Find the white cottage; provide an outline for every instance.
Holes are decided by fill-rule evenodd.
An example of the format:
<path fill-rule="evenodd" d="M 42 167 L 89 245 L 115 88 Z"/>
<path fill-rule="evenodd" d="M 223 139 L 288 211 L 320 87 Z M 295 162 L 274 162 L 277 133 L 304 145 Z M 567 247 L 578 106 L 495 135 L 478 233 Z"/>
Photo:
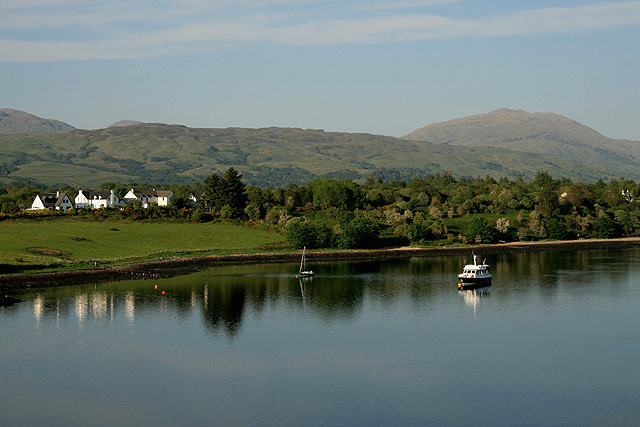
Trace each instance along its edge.
<path fill-rule="evenodd" d="M 173 194 L 172 190 L 142 190 L 136 191 L 132 189 L 123 197 L 127 204 L 134 200 L 139 200 L 143 208 L 148 208 L 151 204 L 155 203 L 161 206 L 168 206 L 170 202 L 170 198 L 174 195 Z"/>
<path fill-rule="evenodd" d="M 66 193 L 60 193 L 60 190 L 55 193 L 38 194 L 35 198 L 30 209 L 33 210 L 42 210 L 46 209 L 67 211 L 69 209 L 73 209 L 73 205 L 70 199 Z"/>
<path fill-rule="evenodd" d="M 75 204 L 76 208 L 91 208 L 96 209 L 108 207 L 114 207 L 123 206 L 125 203 L 119 199 L 113 190 L 107 191 L 95 191 L 83 192 L 83 190 L 79 190 L 79 192 L 75 199 Z"/>
<path fill-rule="evenodd" d="M 170 199 L 173 195 L 173 194 L 172 190 L 157 190 L 156 193 L 157 202 L 159 206 L 169 206 Z"/>
<path fill-rule="evenodd" d="M 195 206 L 199 205 L 203 203 L 203 193 L 199 192 L 194 192 L 190 194 L 190 202 L 191 206 Z"/>

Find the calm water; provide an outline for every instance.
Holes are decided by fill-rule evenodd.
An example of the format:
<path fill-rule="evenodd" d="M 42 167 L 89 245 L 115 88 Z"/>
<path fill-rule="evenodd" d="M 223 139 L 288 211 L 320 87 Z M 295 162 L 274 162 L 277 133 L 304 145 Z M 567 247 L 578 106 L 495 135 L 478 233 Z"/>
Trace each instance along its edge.
<path fill-rule="evenodd" d="M 458 292 L 455 277 L 465 261 L 459 257 L 423 258 L 391 263 L 330 263 L 313 265 L 317 277 L 303 284 L 293 277 L 298 265 L 265 265 L 219 268 L 168 280 L 124 282 L 32 291 L 19 295 L 25 302 L 0 311 L 0 425 L 246 425 L 267 426 L 536 425 L 640 425 L 640 250 L 614 251 L 547 252 L 486 257 L 494 275 L 493 287 L 485 293 Z"/>

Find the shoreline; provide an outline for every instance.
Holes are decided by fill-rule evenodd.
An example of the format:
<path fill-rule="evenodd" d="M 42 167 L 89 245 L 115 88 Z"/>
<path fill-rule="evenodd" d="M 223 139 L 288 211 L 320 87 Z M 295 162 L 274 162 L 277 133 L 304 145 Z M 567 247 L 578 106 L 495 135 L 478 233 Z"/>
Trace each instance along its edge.
<path fill-rule="evenodd" d="M 83 270 L 32 273 L 0 274 L 0 290 L 15 290 L 42 287 L 50 287 L 140 279 L 162 279 L 192 273 L 199 269 L 232 264 L 297 262 L 301 256 L 297 253 L 266 253 L 227 255 L 212 255 L 169 259 L 134 263 L 126 265 Z M 574 240 L 564 241 L 513 242 L 509 243 L 428 248 L 404 247 L 364 250 L 352 250 L 329 252 L 307 252 L 307 260 L 311 262 L 337 261 L 385 260 L 452 255 L 464 255 L 474 251 L 485 254 L 545 251 L 549 250 L 556 251 L 599 249 L 615 249 L 640 248 L 640 236 L 631 238 Z"/>

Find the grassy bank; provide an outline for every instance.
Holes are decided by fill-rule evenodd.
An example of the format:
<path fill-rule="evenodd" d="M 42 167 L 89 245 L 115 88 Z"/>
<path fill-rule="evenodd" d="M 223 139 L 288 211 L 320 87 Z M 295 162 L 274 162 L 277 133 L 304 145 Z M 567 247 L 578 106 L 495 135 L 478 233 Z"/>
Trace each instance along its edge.
<path fill-rule="evenodd" d="M 0 274 L 0 290 L 23 289 L 33 287 L 46 287 L 136 279 L 156 279 L 191 273 L 198 269 L 230 264 L 238 265 L 251 263 L 298 262 L 299 253 L 282 251 L 270 252 L 246 251 L 250 253 L 221 254 L 200 256 L 188 256 L 130 263 L 126 265 L 120 265 L 95 268 L 60 271 L 40 271 L 33 274 Z M 640 238 L 624 238 L 622 239 L 596 239 L 565 241 L 517 242 L 501 244 L 469 245 L 465 246 L 421 248 L 413 247 L 394 248 L 373 250 L 317 251 L 309 254 L 312 262 L 376 260 L 396 260 L 417 257 L 450 256 L 460 255 L 467 256 L 473 252 L 488 254 L 500 254 L 542 251 L 571 251 L 597 249 L 621 249 L 640 248 Z"/>
<path fill-rule="evenodd" d="M 99 266 L 121 265 L 141 261 L 151 261 L 166 258 L 213 254 L 239 253 L 275 250 L 281 251 L 287 247 L 284 235 L 271 231 L 219 223 L 131 222 L 86 221 L 71 219 L 57 219 L 53 221 L 0 221 L 0 273 L 14 273 L 53 270 L 66 270 Z"/>

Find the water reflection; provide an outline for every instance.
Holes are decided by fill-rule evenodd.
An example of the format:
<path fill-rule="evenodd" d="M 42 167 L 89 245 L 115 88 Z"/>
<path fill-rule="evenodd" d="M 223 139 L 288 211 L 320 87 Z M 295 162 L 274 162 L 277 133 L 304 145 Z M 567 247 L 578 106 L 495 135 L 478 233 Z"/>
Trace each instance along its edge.
<path fill-rule="evenodd" d="M 466 289 L 458 291 L 463 297 L 466 306 L 474 308 L 474 315 L 477 314 L 477 309 L 479 304 L 483 302 L 483 300 L 489 296 L 491 291 L 492 285 L 489 286 L 481 287 L 474 289 Z"/>
<path fill-rule="evenodd" d="M 559 254 L 551 252 L 506 254 L 487 256 L 495 279 L 494 286 L 469 291 L 457 291 L 456 276 L 464 262 L 464 257 L 445 257 L 419 258 L 390 262 L 325 263 L 317 265 L 315 278 L 296 279 L 289 273 L 295 266 L 280 264 L 221 267 L 187 276 L 155 281 L 133 281 L 84 286 L 67 287 L 25 292 L 23 300 L 32 301 L 33 313 L 38 329 L 46 318 L 55 322 L 72 314 L 80 327 L 90 321 L 115 320 L 120 316 L 133 328 L 139 315 L 149 311 L 176 312 L 182 317 L 194 315 L 201 318 L 206 329 L 215 335 L 222 333 L 232 339 L 239 333 L 248 310 L 259 313 L 276 304 L 282 304 L 294 309 L 301 309 L 326 321 L 337 322 L 351 321 L 360 315 L 365 300 L 390 307 L 400 299 L 411 301 L 416 310 L 427 311 L 435 307 L 439 298 L 455 292 L 461 292 L 465 306 L 476 308 L 492 293 L 497 293 L 498 300 L 507 301 L 511 292 L 529 293 L 537 289 L 546 297 L 553 297 L 561 287 L 575 288 L 583 286 L 585 275 L 594 275 L 615 285 L 627 285 L 634 270 L 629 267 L 640 259 L 640 250 L 622 251 L 576 251 Z"/>
<path fill-rule="evenodd" d="M 394 262 L 314 263 L 314 280 L 296 280 L 297 264 L 228 266 L 165 280 L 123 282 L 18 291 L 22 303 L 0 309 L 0 351 L 3 405 L 0 414 L 0 425 L 193 424 L 246 425 L 511 425 L 640 424 L 632 404 L 639 391 L 637 360 L 640 289 L 640 254 L 640 250 L 518 254 L 486 256 L 495 278 L 490 288 L 459 292 L 456 279 L 465 257 L 424 258 Z M 474 395 L 474 405 L 459 405 L 461 398 Z"/>
<path fill-rule="evenodd" d="M 306 286 L 311 284 L 313 280 L 313 277 L 299 277 L 300 293 L 302 299 L 303 307 L 305 303 L 305 288 Z"/>
<path fill-rule="evenodd" d="M 206 325 L 211 331 L 223 330 L 230 336 L 235 336 L 238 332 L 242 323 L 242 318 L 247 297 L 246 292 L 246 288 L 240 284 L 235 284 L 231 286 L 214 286 L 208 292 L 208 302 L 204 307 L 202 314 Z"/>
<path fill-rule="evenodd" d="M 43 295 L 39 294 L 35 298 L 33 302 L 33 314 L 36 321 L 36 328 L 40 328 L 42 320 L 46 316 L 53 316 L 58 324 L 60 319 L 60 299 L 47 300 Z"/>

